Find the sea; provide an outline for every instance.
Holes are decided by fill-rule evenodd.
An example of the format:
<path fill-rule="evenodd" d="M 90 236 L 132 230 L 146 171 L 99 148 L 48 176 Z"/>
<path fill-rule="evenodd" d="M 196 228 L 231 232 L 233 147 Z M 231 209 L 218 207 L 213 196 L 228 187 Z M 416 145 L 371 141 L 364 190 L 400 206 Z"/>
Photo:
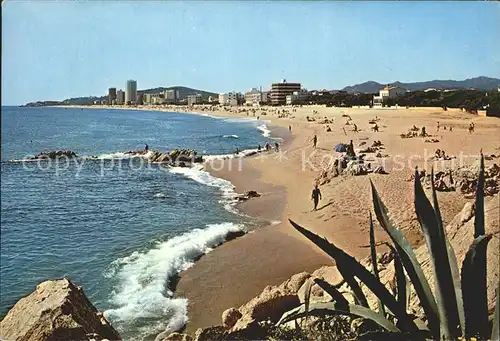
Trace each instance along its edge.
<path fill-rule="evenodd" d="M 212 176 L 199 167 L 163 167 L 123 153 L 130 150 L 141 150 L 147 144 L 151 150 L 168 151 L 177 148 L 187 148 L 213 159 L 242 157 L 249 151 L 270 141 L 270 132 L 265 121 L 255 119 L 221 118 L 208 115 L 153 111 L 105 109 L 1 107 L 1 197 L 0 316 L 4 316 L 20 298 L 32 292 L 37 284 L 44 280 L 67 277 L 82 287 L 89 299 L 111 322 L 125 340 L 156 340 L 169 332 L 181 328 L 189 318 L 187 298 L 174 297 L 175 284 L 180 272 L 192 266 L 195 261 L 224 242 L 229 232 L 248 232 L 262 225 L 262 221 L 239 213 L 235 208 L 234 187 L 230 182 Z M 39 152 L 62 149 L 73 151 L 80 157 L 74 160 L 46 161 L 27 161 Z"/>

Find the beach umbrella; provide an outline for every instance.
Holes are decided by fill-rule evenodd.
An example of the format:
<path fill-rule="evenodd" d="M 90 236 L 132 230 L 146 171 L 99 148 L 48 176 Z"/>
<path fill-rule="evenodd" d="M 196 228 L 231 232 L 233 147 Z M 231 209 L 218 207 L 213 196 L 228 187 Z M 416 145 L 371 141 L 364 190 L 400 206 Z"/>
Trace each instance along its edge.
<path fill-rule="evenodd" d="M 348 145 L 340 143 L 342 144 L 339 144 L 334 147 L 334 149 L 337 153 L 338 152 L 346 152 L 347 150 L 347 146 Z"/>

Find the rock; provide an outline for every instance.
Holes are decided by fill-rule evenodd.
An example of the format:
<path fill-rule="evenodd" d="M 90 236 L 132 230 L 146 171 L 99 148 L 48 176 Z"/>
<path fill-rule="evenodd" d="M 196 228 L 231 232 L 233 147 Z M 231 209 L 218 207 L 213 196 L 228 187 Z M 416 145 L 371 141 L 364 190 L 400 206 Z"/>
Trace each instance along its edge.
<path fill-rule="evenodd" d="M 303 272 L 298 274 L 293 275 L 290 279 L 282 283 L 279 287 L 279 288 L 283 289 L 283 292 L 288 293 L 296 294 L 306 281 L 306 280 L 310 278 L 311 276 L 312 275 L 307 272 Z"/>
<path fill-rule="evenodd" d="M 121 340 L 120 335 L 96 309 L 84 294 L 82 289 L 66 278 L 46 281 L 38 285 L 33 293 L 19 300 L 0 323 L 0 339 L 12 341 L 73 340 L 101 340 L 105 339 L 112 340 Z"/>
<path fill-rule="evenodd" d="M 242 316 L 241 312 L 235 308 L 230 308 L 226 310 L 225 310 L 222 315 L 222 322 L 223 326 L 227 329 L 231 329 Z"/>
<path fill-rule="evenodd" d="M 210 341 L 219 340 L 223 339 L 223 336 L 225 332 L 225 328 L 222 326 L 215 326 L 211 327 L 202 329 L 200 328 L 196 331 L 195 336 L 195 341 Z"/>
<path fill-rule="evenodd" d="M 285 312 L 299 306 L 300 302 L 297 294 L 285 294 L 279 287 L 267 286 L 261 294 L 250 301 L 239 309 L 243 316 L 238 320 L 232 331 L 247 329 L 254 327 L 257 322 L 270 320 L 272 322 L 277 322 Z"/>
<path fill-rule="evenodd" d="M 474 212 L 475 208 L 472 202 L 467 202 L 460 213 L 460 221 L 462 224 L 467 222 L 474 216 Z"/>
<path fill-rule="evenodd" d="M 246 197 L 251 198 L 255 197 L 259 197 L 261 196 L 257 191 L 251 190 L 249 192 L 248 190 L 245 194 Z"/>
<path fill-rule="evenodd" d="M 226 236 L 225 240 L 228 241 L 235 239 L 244 235 L 245 235 L 245 232 L 240 230 L 241 231 L 231 231 L 226 234 Z"/>
<path fill-rule="evenodd" d="M 58 150 L 56 151 L 42 152 L 37 155 L 38 156 L 33 157 L 33 159 L 55 159 L 64 157 L 69 158 L 73 158 L 77 157 L 76 153 L 70 150 Z"/>
<path fill-rule="evenodd" d="M 253 190 L 249 191 L 248 190 L 245 194 L 237 196 L 236 199 L 239 201 L 245 201 L 251 198 L 260 197 L 261 195 L 257 192 Z"/>
<path fill-rule="evenodd" d="M 165 338 L 163 341 L 192 341 L 193 339 L 190 335 L 178 333 L 179 332 L 174 332 Z"/>

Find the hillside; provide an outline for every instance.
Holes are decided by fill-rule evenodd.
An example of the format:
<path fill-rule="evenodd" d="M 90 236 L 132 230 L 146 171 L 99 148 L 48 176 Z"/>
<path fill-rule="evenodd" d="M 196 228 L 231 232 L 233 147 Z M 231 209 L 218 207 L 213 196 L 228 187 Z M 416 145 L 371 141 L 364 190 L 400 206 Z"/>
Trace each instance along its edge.
<path fill-rule="evenodd" d="M 467 89 L 472 88 L 480 90 L 485 90 L 496 89 L 500 84 L 500 79 L 487 77 L 476 77 L 474 78 L 466 79 L 461 81 L 451 80 L 435 80 L 422 82 L 404 83 L 397 81 L 389 84 L 394 85 L 398 85 L 404 88 L 412 91 L 419 90 L 424 90 L 429 88 L 442 89 Z M 383 84 L 373 81 L 370 81 L 359 84 L 345 87 L 342 90 L 352 93 L 375 93 L 388 84 Z"/>
<path fill-rule="evenodd" d="M 96 101 L 106 100 L 108 96 L 89 96 L 85 97 L 81 97 L 73 98 L 66 99 L 62 101 L 43 101 L 31 102 L 23 105 L 29 107 L 47 106 L 62 105 L 88 105 L 92 104 Z M 161 87 L 153 88 L 142 90 L 138 90 L 138 93 L 156 93 L 171 89 L 179 91 L 179 97 L 181 101 L 186 99 L 188 95 L 192 95 L 201 94 L 203 99 L 206 100 L 210 96 L 218 96 L 218 94 L 211 92 L 191 88 L 182 86 L 174 86 L 172 87 Z"/>

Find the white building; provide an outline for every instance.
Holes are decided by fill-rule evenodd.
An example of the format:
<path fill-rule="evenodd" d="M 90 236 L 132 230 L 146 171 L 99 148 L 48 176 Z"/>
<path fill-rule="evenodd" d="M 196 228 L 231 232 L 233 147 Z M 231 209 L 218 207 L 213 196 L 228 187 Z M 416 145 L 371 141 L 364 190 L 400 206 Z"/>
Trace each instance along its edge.
<path fill-rule="evenodd" d="M 374 95 L 373 100 L 373 106 L 378 107 L 382 107 L 385 98 L 395 98 L 400 96 L 404 96 L 406 93 L 406 89 L 404 89 L 398 86 L 387 86 L 379 90 L 379 94 L 378 96 Z"/>
<path fill-rule="evenodd" d="M 188 105 L 192 105 L 197 104 L 202 102 L 202 98 L 201 94 L 198 94 L 194 95 L 188 95 L 187 98 L 187 103 Z"/>
<path fill-rule="evenodd" d="M 179 98 L 179 91 L 177 90 L 172 89 L 168 90 L 165 90 L 164 95 L 165 102 L 169 103 L 173 103 L 178 102 Z"/>
<path fill-rule="evenodd" d="M 252 88 L 251 90 L 245 93 L 245 104 L 249 106 L 257 106 L 261 103 L 264 102 L 263 99 L 263 92 L 262 92 L 256 88 Z"/>
<path fill-rule="evenodd" d="M 235 106 L 240 104 L 244 102 L 244 98 L 243 94 L 236 92 L 229 92 L 227 93 L 223 93 L 219 94 L 219 104 L 224 105 L 230 105 Z"/>
<path fill-rule="evenodd" d="M 310 92 L 306 89 L 302 89 L 299 91 L 294 92 L 291 94 L 286 96 L 286 105 L 291 105 L 302 102 L 310 97 Z"/>
<path fill-rule="evenodd" d="M 125 99 L 125 103 L 128 104 L 136 104 L 137 100 L 137 81 L 133 80 L 128 80 L 126 83 Z"/>

